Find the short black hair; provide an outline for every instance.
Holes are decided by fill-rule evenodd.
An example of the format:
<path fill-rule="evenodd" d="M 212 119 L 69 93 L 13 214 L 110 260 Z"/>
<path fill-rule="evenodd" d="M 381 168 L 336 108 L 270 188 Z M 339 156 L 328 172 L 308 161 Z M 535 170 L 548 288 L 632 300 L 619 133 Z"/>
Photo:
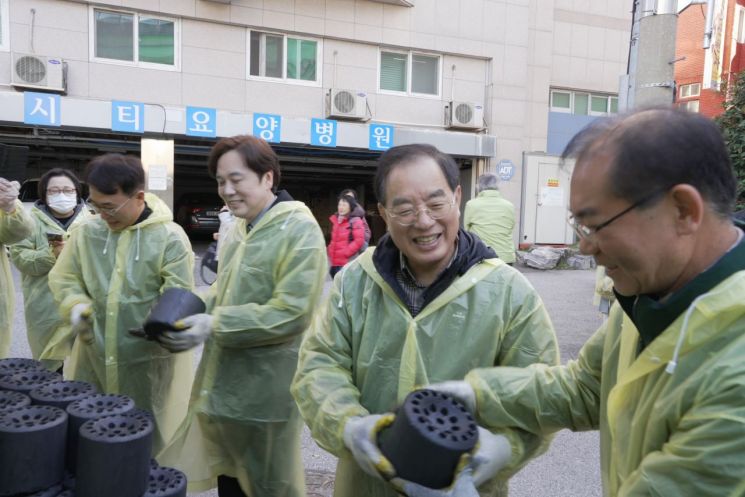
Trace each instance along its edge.
<path fill-rule="evenodd" d="M 375 192 L 378 202 L 384 205 L 386 201 L 386 181 L 392 170 L 400 166 L 405 165 L 420 157 L 428 157 L 434 160 L 439 166 L 449 186 L 453 192 L 459 184 L 460 176 L 458 165 L 451 156 L 440 151 L 432 145 L 424 144 L 412 144 L 393 147 L 382 154 L 377 163 L 377 169 L 374 181 Z"/>
<path fill-rule="evenodd" d="M 38 186 L 38 196 L 46 205 L 47 201 L 47 189 L 49 181 L 54 177 L 63 176 L 71 180 L 76 190 L 76 194 L 77 202 L 80 203 L 82 195 L 82 187 L 80 181 L 72 171 L 62 168 L 55 168 L 46 172 L 40 179 Z"/>
<path fill-rule="evenodd" d="M 104 194 L 109 195 L 116 194 L 119 190 L 126 195 L 130 196 L 145 188 L 145 173 L 140 159 L 134 156 L 115 153 L 109 153 L 96 157 L 89 162 L 86 169 L 86 180 L 89 185 Z"/>
<path fill-rule="evenodd" d="M 619 198 L 634 202 L 657 191 L 661 191 L 679 184 L 687 184 L 695 187 L 720 217 L 727 218 L 731 216 L 736 194 L 736 181 L 725 143 L 719 128 L 713 121 L 701 115 L 671 107 L 644 109 L 610 118 L 598 119 L 579 132 L 569 143 L 562 154 L 563 158 L 576 158 L 577 165 L 590 163 L 599 156 L 610 157 L 612 161 L 608 181 L 611 192 Z"/>
<path fill-rule="evenodd" d="M 262 178 L 269 171 L 273 172 L 273 180 L 272 191 L 276 193 L 281 177 L 279 160 L 276 154 L 270 145 L 263 139 L 249 135 L 240 135 L 221 139 L 213 147 L 210 153 L 208 161 L 208 171 L 211 177 L 216 177 L 217 165 L 220 158 L 224 154 L 234 150 L 242 157 L 244 165 Z"/>

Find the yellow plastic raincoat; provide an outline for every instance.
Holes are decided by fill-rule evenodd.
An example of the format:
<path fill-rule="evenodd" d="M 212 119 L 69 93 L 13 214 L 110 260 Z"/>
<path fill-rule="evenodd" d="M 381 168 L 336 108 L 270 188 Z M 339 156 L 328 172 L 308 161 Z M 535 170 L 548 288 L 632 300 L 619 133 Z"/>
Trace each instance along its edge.
<path fill-rule="evenodd" d="M 174 439 L 158 457 L 160 464 L 179 468 L 187 474 L 190 491 L 202 491 L 215 486 L 217 476 L 222 475 L 237 478 L 245 494 L 252 497 L 299 497 L 305 495 L 304 476 L 300 448 L 302 421 L 289 391 L 289 385 L 295 371 L 301 335 L 308 326 L 322 292 L 322 285 L 328 268 L 325 243 L 321 230 L 310 211 L 303 203 L 289 200 L 276 203 L 249 232 L 245 220 L 238 219 L 220 245 L 218 278 L 206 298 L 209 313 L 213 316 L 213 333 L 206 343 L 193 388 L 188 417 Z"/>
<path fill-rule="evenodd" d="M 411 390 L 431 383 L 464 378 L 469 371 L 480 366 L 509 365 L 520 367 L 535 363 L 558 364 L 558 349 L 552 325 L 537 293 L 522 275 L 498 259 L 488 259 L 474 265 L 414 317 L 375 268 L 372 255 L 375 249 L 369 249 L 336 276 L 327 306 L 317 315 L 303 343 L 292 392 L 315 440 L 324 448 L 339 457 L 335 486 L 335 497 L 380 497 L 397 495 L 392 486 L 364 474 L 344 445 L 342 438 L 344 425 L 350 417 L 392 411 Z M 494 479 L 479 488 L 482 496 L 506 495 L 508 477 L 530 458 L 547 449 L 547 440 L 518 430 L 500 430 L 512 443 L 514 456 L 511 464 Z"/>
<path fill-rule="evenodd" d="M 463 221 L 465 229 L 478 235 L 484 243 L 493 249 L 501 259 L 507 263 L 514 263 L 516 259 L 515 250 L 515 244 L 513 240 L 513 233 L 515 225 L 515 208 L 513 204 L 502 196 L 501 192 L 494 190 L 486 190 L 479 193 L 477 197 L 470 200 L 466 203 Z"/>
<path fill-rule="evenodd" d="M 478 369 L 466 377 L 477 393 L 477 405 L 480 421 L 490 426 L 516 426 L 535 433 L 548 433 L 564 428 L 575 430 L 600 429 L 603 494 L 607 497 L 652 496 L 745 496 L 745 400 L 745 271 L 740 271 L 724 280 L 690 305 L 687 327 L 683 329 L 688 312 L 684 312 L 637 356 L 639 332 L 617 302 L 613 305 L 608 319 L 582 348 L 578 359 L 560 367 L 533 367 L 521 370 L 504 368 Z M 682 337 L 677 363 L 672 374 L 666 372 L 677 342 Z"/>
<path fill-rule="evenodd" d="M 9 352 L 12 335 L 12 327 L 14 310 L 15 292 L 11 273 L 5 246 L 22 240 L 31 234 L 34 224 L 34 220 L 24 209 L 20 201 L 16 201 L 16 207 L 11 215 L 0 209 L 0 340 L 0 358 L 5 358 Z"/>
<path fill-rule="evenodd" d="M 48 273 L 57 261 L 50 247 L 46 234 L 51 233 L 63 235 L 63 239 L 67 240 L 71 231 L 91 216 L 90 211 L 83 205 L 66 231 L 36 204 L 30 212 L 36 221 L 34 230 L 30 236 L 10 248 L 11 261 L 21 273 L 27 335 L 33 358 L 38 360 L 51 337 L 60 326 L 66 326 L 59 313 L 48 284 Z M 57 370 L 62 364 L 61 360 L 44 360 L 44 365 L 51 370 Z"/>
<path fill-rule="evenodd" d="M 74 230 L 49 275 L 49 285 L 62 315 L 68 322 L 72 307 L 80 302 L 92 304 L 94 343 L 88 344 L 78 337 L 74 342 L 65 371 L 66 378 L 91 382 L 102 392 L 124 394 L 133 398 L 137 407 L 151 411 L 155 416 L 154 450 L 158 450 L 173 434 L 186 413 L 193 376 L 192 353 L 172 355 L 156 342 L 130 336 L 127 330 L 141 327 L 151 307 L 166 288 L 174 287 L 193 289 L 193 272 L 194 258 L 189 241 L 181 227 L 174 223 L 169 208 L 154 195 L 147 193 L 144 198 L 153 212 L 148 218 L 119 232 L 111 231 L 99 216 L 94 216 Z M 64 359 L 70 350 L 70 328 L 66 327 L 55 334 L 41 357 L 47 359 Z"/>

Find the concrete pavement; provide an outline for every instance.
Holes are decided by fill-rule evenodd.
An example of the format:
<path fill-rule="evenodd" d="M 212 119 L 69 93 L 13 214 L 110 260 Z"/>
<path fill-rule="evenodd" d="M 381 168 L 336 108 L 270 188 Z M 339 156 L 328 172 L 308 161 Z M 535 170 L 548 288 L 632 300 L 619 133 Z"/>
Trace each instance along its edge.
<path fill-rule="evenodd" d="M 599 438 L 597 432 L 577 433 L 563 431 L 558 433 L 548 452 L 532 462 L 511 480 L 510 497 L 596 497 L 601 495 L 599 460 Z M 580 347 L 601 323 L 601 318 L 591 304 L 594 284 L 594 271 L 543 271 L 519 268 L 542 297 L 556 328 L 560 346 L 562 363 L 577 357 Z M 333 474 L 336 464 L 336 458 L 319 448 L 311 439 L 306 428 L 302 438 L 303 457 L 306 470 L 309 497 L 327 497 L 333 494 Z M 22 296 L 17 273 L 14 269 L 14 277 L 16 284 L 16 308 L 14 320 L 14 336 L 11 348 L 11 357 L 31 357 L 26 338 Z M 217 491 L 189 495 L 192 497 L 217 497 Z M 203 253 L 207 243 L 194 243 L 197 254 Z M 201 280 L 197 277 L 197 282 L 203 287 Z"/>

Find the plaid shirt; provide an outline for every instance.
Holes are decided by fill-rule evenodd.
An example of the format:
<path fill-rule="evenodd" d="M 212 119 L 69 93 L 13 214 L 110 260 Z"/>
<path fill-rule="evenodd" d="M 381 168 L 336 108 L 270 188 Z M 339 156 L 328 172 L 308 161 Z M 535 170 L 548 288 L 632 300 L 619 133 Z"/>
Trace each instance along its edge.
<path fill-rule="evenodd" d="M 410 311 L 412 316 L 416 316 L 421 311 L 424 301 L 424 294 L 428 287 L 419 283 L 414 276 L 409 267 L 406 258 L 400 251 L 399 254 L 400 265 L 396 268 L 395 277 L 397 282 L 400 286 L 404 293 L 405 299 L 404 303 Z M 443 272 L 451 266 L 458 253 L 458 245 L 456 240 L 456 245 L 451 259 Z"/>

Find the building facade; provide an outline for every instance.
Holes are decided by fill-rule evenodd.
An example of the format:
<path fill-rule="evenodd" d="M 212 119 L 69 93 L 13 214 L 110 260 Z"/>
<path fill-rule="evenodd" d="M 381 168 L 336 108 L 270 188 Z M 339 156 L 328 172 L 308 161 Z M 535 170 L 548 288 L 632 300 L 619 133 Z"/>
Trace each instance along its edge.
<path fill-rule="evenodd" d="M 335 195 L 345 187 L 357 188 L 368 211 L 374 211 L 375 201 L 371 186 L 375 158 L 389 145 L 428 142 L 453 155 L 460 163 L 465 201 L 472 196 L 476 177 L 484 171 L 499 171 L 505 196 L 521 207 L 525 200 L 524 153 L 557 153 L 576 130 L 592 118 L 617 111 L 618 76 L 626 72 L 631 3 L 614 0 L 128 0 L 91 2 L 67 0 L 0 0 L 0 143 L 25 149 L 4 166 L 32 178 L 55 166 L 81 170 L 88 158 L 106 151 L 141 153 L 153 180 L 149 187 L 168 187 L 166 199 L 178 203 L 182 194 L 215 186 L 206 175 L 206 155 L 217 138 L 246 132 L 271 140 L 282 160 L 283 185 L 297 198 L 307 202 L 323 225 L 335 206 Z M 172 140 L 172 158 L 147 159 L 141 140 Z"/>

